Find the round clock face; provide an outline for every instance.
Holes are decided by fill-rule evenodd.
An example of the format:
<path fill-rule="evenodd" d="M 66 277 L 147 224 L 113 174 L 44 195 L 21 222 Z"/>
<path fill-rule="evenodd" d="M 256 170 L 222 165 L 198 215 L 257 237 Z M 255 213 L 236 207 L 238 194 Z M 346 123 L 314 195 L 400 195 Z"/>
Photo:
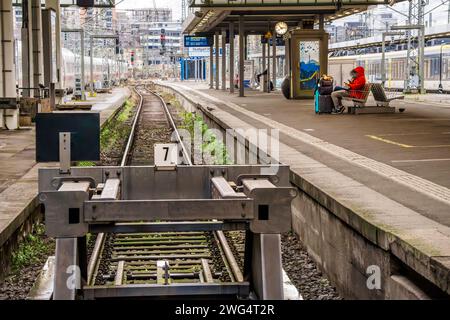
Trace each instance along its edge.
<path fill-rule="evenodd" d="M 282 35 L 286 34 L 286 33 L 288 30 L 288 25 L 284 22 L 278 22 L 275 26 L 275 30 L 277 34 Z"/>

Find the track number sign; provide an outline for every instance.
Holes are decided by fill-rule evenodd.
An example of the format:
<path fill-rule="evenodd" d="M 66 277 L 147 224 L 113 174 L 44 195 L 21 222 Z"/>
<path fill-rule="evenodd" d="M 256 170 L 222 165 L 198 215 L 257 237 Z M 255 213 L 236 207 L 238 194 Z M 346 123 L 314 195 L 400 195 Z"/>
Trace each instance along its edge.
<path fill-rule="evenodd" d="M 154 147 L 154 158 L 155 166 L 158 167 L 173 167 L 177 165 L 179 157 L 178 156 L 178 145 L 176 144 L 155 144 Z"/>

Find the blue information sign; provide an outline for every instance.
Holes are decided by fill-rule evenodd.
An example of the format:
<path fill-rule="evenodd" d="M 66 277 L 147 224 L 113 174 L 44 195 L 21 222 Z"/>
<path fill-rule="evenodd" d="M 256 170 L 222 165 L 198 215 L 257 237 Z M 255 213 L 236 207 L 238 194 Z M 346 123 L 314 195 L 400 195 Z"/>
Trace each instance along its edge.
<path fill-rule="evenodd" d="M 213 42 L 213 38 L 211 37 L 200 37 L 184 35 L 184 47 L 207 47 L 212 46 Z"/>

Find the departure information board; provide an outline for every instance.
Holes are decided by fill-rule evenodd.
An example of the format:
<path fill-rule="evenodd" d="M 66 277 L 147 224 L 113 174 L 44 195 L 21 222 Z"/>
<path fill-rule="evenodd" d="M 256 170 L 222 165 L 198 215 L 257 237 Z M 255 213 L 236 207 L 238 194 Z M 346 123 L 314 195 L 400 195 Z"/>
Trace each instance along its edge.
<path fill-rule="evenodd" d="M 200 37 L 184 35 L 184 47 L 209 47 L 213 45 L 213 38 L 211 37 Z"/>

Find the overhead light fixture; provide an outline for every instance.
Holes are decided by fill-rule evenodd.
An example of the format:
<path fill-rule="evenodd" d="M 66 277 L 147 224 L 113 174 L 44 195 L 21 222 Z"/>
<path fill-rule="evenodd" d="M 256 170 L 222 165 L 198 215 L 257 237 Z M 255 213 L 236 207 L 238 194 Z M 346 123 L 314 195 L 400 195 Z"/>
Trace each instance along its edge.
<path fill-rule="evenodd" d="M 288 30 L 288 26 L 286 22 L 280 21 L 275 26 L 275 30 L 278 35 L 282 35 L 286 34 Z"/>

